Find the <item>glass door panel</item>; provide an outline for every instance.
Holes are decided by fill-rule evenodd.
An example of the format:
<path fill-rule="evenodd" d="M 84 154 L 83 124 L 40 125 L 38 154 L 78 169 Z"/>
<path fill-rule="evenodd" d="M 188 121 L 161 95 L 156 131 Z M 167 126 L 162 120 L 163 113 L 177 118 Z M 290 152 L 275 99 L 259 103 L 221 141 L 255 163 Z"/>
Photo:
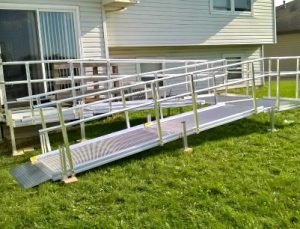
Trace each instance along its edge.
<path fill-rule="evenodd" d="M 76 59 L 79 57 L 78 47 L 76 37 L 76 33 L 74 19 L 74 13 L 70 12 L 48 12 L 40 11 L 39 16 L 41 32 L 41 36 L 43 47 L 43 54 L 45 60 L 53 60 Z M 60 77 L 58 78 L 69 76 L 70 74 L 69 69 L 54 70 L 54 64 L 47 64 L 46 68 L 46 72 L 47 78 Z M 48 83 L 48 91 L 63 89 L 72 86 L 68 83 L 64 82 L 56 82 L 54 83 Z M 75 74 L 78 73 L 77 69 L 74 69 Z"/>
<path fill-rule="evenodd" d="M 12 10 L 0 10 L 0 43 L 2 51 L 2 58 L 4 62 L 13 61 L 40 60 L 40 50 L 38 36 L 36 12 L 34 11 Z M 5 81 L 13 81 L 26 80 L 25 65 L 18 65 L 16 66 L 4 66 L 4 73 Z M 6 88 L 8 101 L 28 95 L 27 84 L 19 84 L 21 85 L 7 86 Z M 37 79 L 42 77 L 41 65 L 34 65 L 30 67 L 32 79 Z M 40 90 L 39 86 L 33 85 L 33 90 L 38 91 Z"/>

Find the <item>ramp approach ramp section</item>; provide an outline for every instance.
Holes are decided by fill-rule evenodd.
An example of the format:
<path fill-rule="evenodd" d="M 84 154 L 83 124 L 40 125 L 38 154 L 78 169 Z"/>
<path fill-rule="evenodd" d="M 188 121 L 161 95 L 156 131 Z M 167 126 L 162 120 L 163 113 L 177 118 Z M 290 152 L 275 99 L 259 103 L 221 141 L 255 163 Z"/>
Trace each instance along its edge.
<path fill-rule="evenodd" d="M 90 95 L 81 100 L 73 101 L 62 104 L 64 117 L 66 121 L 70 121 L 84 117 L 86 118 L 98 114 L 104 113 L 108 111 L 117 110 L 122 106 L 121 95 L 108 92 L 97 96 L 91 95 L 93 92 L 104 91 L 117 87 L 135 84 L 140 81 L 163 77 L 169 75 L 207 68 L 209 66 L 223 65 L 225 60 L 212 61 L 198 60 L 170 60 L 148 59 L 99 59 L 32 61 L 2 62 L 0 57 L 0 129 L 5 123 L 9 130 L 14 156 L 18 154 L 15 138 L 15 128 L 38 125 L 44 122 L 48 124 L 58 122 L 56 107 L 50 106 L 44 109 L 44 120 L 40 119 L 39 109 L 34 109 L 36 104 L 59 100 L 66 98 L 74 97 L 78 95 Z M 127 104 L 131 105 L 143 104 L 148 97 L 146 92 L 144 95 L 135 93 L 143 89 L 138 85 L 135 87 L 130 87 L 130 96 L 125 99 L 134 101 Z M 23 68 L 25 73 L 22 79 L 5 81 L 5 68 L 15 68 Z M 135 69 L 141 64 L 160 64 L 163 70 L 145 73 L 138 73 L 130 69 Z M 67 109 L 71 106 L 76 105 L 79 103 L 88 103 L 91 105 L 82 109 L 82 113 L 76 112 L 72 109 Z M 161 104 L 165 106 L 171 105 L 180 107 L 190 105 L 190 101 L 180 100 L 181 101 L 166 102 L 170 104 Z M 21 93 L 12 93 L 10 88 L 15 86 L 24 88 Z M 174 89 L 170 88 L 165 91 L 165 96 L 174 95 Z M 40 66 L 42 71 L 38 77 L 35 70 L 37 66 Z M 22 94 L 29 94 L 30 99 L 26 100 L 22 99 Z M 36 96 L 37 91 L 43 91 L 45 92 Z M 124 71 L 131 74 L 124 75 Z M 109 99 L 115 97 L 114 101 Z M 164 82 L 166 86 L 169 82 Z"/>
<path fill-rule="evenodd" d="M 131 155 L 169 142 L 180 138 L 184 136 L 193 134 L 251 116 L 260 112 L 270 112 L 271 116 L 277 111 L 300 107 L 299 99 L 283 99 L 280 95 L 280 90 L 278 90 L 275 98 L 256 99 L 256 81 L 269 75 L 264 74 L 256 75 L 254 69 L 254 63 L 260 60 L 247 61 L 236 64 L 212 67 L 202 70 L 193 71 L 182 74 L 167 76 L 162 79 L 158 78 L 147 82 L 140 82 L 133 85 L 119 87 L 108 90 L 109 93 L 119 91 L 122 101 L 125 105 L 122 109 L 69 122 L 65 122 L 61 104 L 70 101 L 83 99 L 87 95 L 74 97 L 44 104 L 38 104 L 35 108 L 42 110 L 46 107 L 56 105 L 58 110 L 60 125 L 46 128 L 40 130 L 41 143 L 44 154 L 36 157 L 33 164 L 26 164 L 12 170 L 12 174 L 23 187 L 30 188 L 51 179 L 55 181 L 71 175 L 76 174 Z M 82 139 L 85 139 L 85 123 L 119 113 L 124 113 L 126 119 L 127 129 L 69 146 L 67 128 L 72 126 L 81 125 Z M 161 104 L 167 101 L 171 101 L 183 97 L 191 98 L 193 110 L 172 117 L 162 117 Z M 155 113 L 155 121 L 135 127 L 130 126 L 129 112 L 146 106 L 153 106 Z M 246 66 L 250 69 L 246 78 L 230 82 L 218 81 L 218 76 L 215 72 L 235 65 Z M 142 104 L 126 107 L 126 94 L 124 90 L 137 85 L 146 85 L 145 90 L 138 93 L 149 93 L 149 99 Z M 71 159 L 66 165 L 62 163 L 61 150 L 52 150 L 48 138 L 48 132 L 61 130 L 63 135 L 65 152 Z M 183 85 L 187 84 L 186 91 L 180 94 L 172 96 L 162 96 L 165 86 L 159 86 L 162 80 L 188 77 L 188 81 L 174 83 L 167 86 Z M 229 87 L 242 84 L 246 86 L 246 96 L 234 96 L 226 95 Z M 202 88 L 196 88 L 195 84 L 208 78 L 213 78 L 214 85 Z M 198 101 L 199 97 L 211 105 L 207 107 L 199 107 Z M 202 74 L 208 71 L 211 73 L 204 78 L 197 78 L 197 74 Z M 84 104 L 74 106 L 74 109 L 82 109 Z M 225 95 L 218 95 L 219 90 L 224 91 Z"/>

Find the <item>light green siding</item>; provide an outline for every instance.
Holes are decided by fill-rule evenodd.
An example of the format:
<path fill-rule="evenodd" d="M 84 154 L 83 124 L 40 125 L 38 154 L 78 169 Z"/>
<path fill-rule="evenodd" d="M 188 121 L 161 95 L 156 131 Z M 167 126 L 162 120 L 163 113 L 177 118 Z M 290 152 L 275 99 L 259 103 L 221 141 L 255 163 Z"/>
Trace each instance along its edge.
<path fill-rule="evenodd" d="M 133 6 L 122 12 L 113 12 L 107 14 L 107 20 L 109 39 L 109 45 L 112 47 L 131 47 L 164 46 L 206 45 L 254 44 L 273 43 L 274 39 L 273 16 L 273 4 L 272 0 L 253 0 L 253 14 L 242 12 L 238 14 L 223 14 L 210 12 L 210 0 L 140 0 L 140 4 Z"/>

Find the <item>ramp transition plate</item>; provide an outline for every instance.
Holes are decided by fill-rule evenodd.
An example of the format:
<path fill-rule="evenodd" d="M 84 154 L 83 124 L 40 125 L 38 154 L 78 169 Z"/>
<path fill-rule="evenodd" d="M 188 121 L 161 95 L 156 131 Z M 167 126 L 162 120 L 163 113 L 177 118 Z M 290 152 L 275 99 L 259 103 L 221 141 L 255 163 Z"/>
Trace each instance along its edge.
<path fill-rule="evenodd" d="M 31 188 L 39 185 L 47 181 L 51 180 L 51 177 L 39 167 L 30 163 L 26 163 L 16 168 L 14 168 L 10 171 L 12 175 L 18 183 L 24 188 Z"/>

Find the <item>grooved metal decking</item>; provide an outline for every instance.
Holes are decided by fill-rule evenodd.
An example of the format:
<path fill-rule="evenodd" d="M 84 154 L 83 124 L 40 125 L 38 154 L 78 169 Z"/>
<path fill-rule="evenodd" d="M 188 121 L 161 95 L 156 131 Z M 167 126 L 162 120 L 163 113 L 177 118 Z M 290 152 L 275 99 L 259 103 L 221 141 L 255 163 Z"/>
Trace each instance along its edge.
<path fill-rule="evenodd" d="M 147 127 L 143 125 L 120 131 L 104 136 L 85 141 L 71 146 L 71 150 L 74 164 L 75 172 L 80 173 L 100 166 L 108 163 L 146 150 L 160 145 L 157 129 L 156 122 L 153 122 L 152 125 Z M 236 101 L 230 100 L 226 103 L 221 103 L 204 108 L 198 110 L 199 126 L 199 130 L 203 131 L 244 118 L 248 117 L 256 113 L 253 107 L 253 101 L 243 97 L 244 99 L 239 98 Z M 46 169 L 36 171 L 28 165 L 22 166 L 14 170 L 13 175 L 20 184 L 27 188 L 32 187 L 51 179 L 55 181 L 61 179 L 60 169 L 60 162 L 58 150 L 36 157 L 38 162 L 35 166 Z M 182 122 L 185 121 L 188 136 L 197 132 L 193 112 L 187 112 L 179 115 L 169 117 L 161 120 L 163 138 L 164 144 L 182 137 Z M 262 112 L 274 107 L 276 100 L 268 98 L 258 100 L 258 112 Z M 299 100 L 281 100 L 281 104 L 293 107 L 300 106 Z M 27 178 L 33 175 L 33 178 Z"/>
<path fill-rule="evenodd" d="M 41 120 L 39 110 L 35 109 L 33 113 L 30 109 L 21 110 L 13 111 L 12 115 L 12 119 L 15 127 L 19 127 L 30 126 L 38 124 L 41 124 Z M 84 118 L 92 117 L 92 116 L 100 114 L 108 113 L 110 110 L 110 104 L 106 102 L 88 105 L 83 109 L 83 114 Z M 174 99 L 169 101 L 165 101 L 161 103 L 161 107 L 165 108 L 184 107 L 192 105 L 192 101 L 191 97 L 186 97 L 182 99 Z M 59 122 L 57 114 L 57 109 L 52 107 L 44 108 L 43 111 L 46 123 L 52 123 Z M 80 117 L 79 113 L 73 110 L 67 108 L 63 108 L 63 113 L 65 121 L 75 120 Z M 126 101 L 126 108 L 137 106 L 145 103 L 148 100 L 136 100 L 132 101 Z M 122 102 L 112 102 L 111 105 L 112 105 L 111 109 L 114 111 L 124 109 L 124 106 Z M 133 109 L 134 110 L 140 110 L 153 109 L 153 105 L 150 105 L 142 107 Z M 203 99 L 198 98 L 198 104 L 204 103 Z M 0 119 L 1 122 L 1 116 Z"/>

